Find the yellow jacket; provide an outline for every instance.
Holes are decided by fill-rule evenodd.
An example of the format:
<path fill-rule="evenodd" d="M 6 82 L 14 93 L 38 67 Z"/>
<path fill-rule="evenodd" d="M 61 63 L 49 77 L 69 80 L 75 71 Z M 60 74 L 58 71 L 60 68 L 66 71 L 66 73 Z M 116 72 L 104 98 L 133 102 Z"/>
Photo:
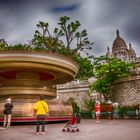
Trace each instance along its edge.
<path fill-rule="evenodd" d="M 44 100 L 41 100 L 37 102 L 34 107 L 34 111 L 36 112 L 36 115 L 44 115 L 48 113 L 49 112 L 48 105 Z"/>

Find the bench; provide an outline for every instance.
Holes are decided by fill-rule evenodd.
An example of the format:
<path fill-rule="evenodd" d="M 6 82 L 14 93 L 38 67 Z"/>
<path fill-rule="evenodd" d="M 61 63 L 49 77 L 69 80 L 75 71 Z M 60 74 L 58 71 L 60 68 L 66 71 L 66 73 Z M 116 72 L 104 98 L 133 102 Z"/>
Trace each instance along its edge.
<path fill-rule="evenodd" d="M 138 115 L 136 115 L 136 111 L 134 110 L 132 111 L 127 111 L 127 116 L 130 118 L 134 118 Z"/>

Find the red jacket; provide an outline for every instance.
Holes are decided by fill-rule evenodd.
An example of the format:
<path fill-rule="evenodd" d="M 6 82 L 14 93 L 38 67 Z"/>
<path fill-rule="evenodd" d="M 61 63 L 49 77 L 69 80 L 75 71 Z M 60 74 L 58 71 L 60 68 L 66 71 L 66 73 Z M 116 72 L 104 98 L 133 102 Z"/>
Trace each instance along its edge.
<path fill-rule="evenodd" d="M 95 105 L 95 112 L 100 112 L 100 105 L 96 104 L 98 105 Z"/>

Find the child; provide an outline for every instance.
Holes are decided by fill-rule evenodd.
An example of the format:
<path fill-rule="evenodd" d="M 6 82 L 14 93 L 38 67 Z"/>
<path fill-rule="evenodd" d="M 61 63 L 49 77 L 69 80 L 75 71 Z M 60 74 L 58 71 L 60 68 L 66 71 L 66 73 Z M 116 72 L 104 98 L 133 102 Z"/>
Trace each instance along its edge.
<path fill-rule="evenodd" d="M 96 102 L 95 107 L 96 119 L 96 123 L 99 123 L 100 117 L 100 102 Z"/>

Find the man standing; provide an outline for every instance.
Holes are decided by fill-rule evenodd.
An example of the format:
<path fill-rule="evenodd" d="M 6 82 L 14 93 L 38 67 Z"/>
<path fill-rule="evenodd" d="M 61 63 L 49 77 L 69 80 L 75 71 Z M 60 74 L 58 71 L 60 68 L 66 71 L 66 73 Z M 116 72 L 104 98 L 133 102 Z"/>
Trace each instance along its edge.
<path fill-rule="evenodd" d="M 35 104 L 34 109 L 35 114 L 37 117 L 37 121 L 36 134 L 40 134 L 44 135 L 45 133 L 45 120 L 46 114 L 47 116 L 49 111 L 47 102 L 44 101 L 44 96 L 40 96 L 40 100 Z M 40 125 L 41 127 L 41 132 L 40 129 Z"/>
<path fill-rule="evenodd" d="M 3 126 L 7 128 L 10 126 L 11 122 L 11 118 L 13 106 L 11 102 L 11 98 L 8 98 L 6 101 L 4 108 L 5 106 L 5 108 L 3 112 L 4 114 L 4 121 Z"/>

